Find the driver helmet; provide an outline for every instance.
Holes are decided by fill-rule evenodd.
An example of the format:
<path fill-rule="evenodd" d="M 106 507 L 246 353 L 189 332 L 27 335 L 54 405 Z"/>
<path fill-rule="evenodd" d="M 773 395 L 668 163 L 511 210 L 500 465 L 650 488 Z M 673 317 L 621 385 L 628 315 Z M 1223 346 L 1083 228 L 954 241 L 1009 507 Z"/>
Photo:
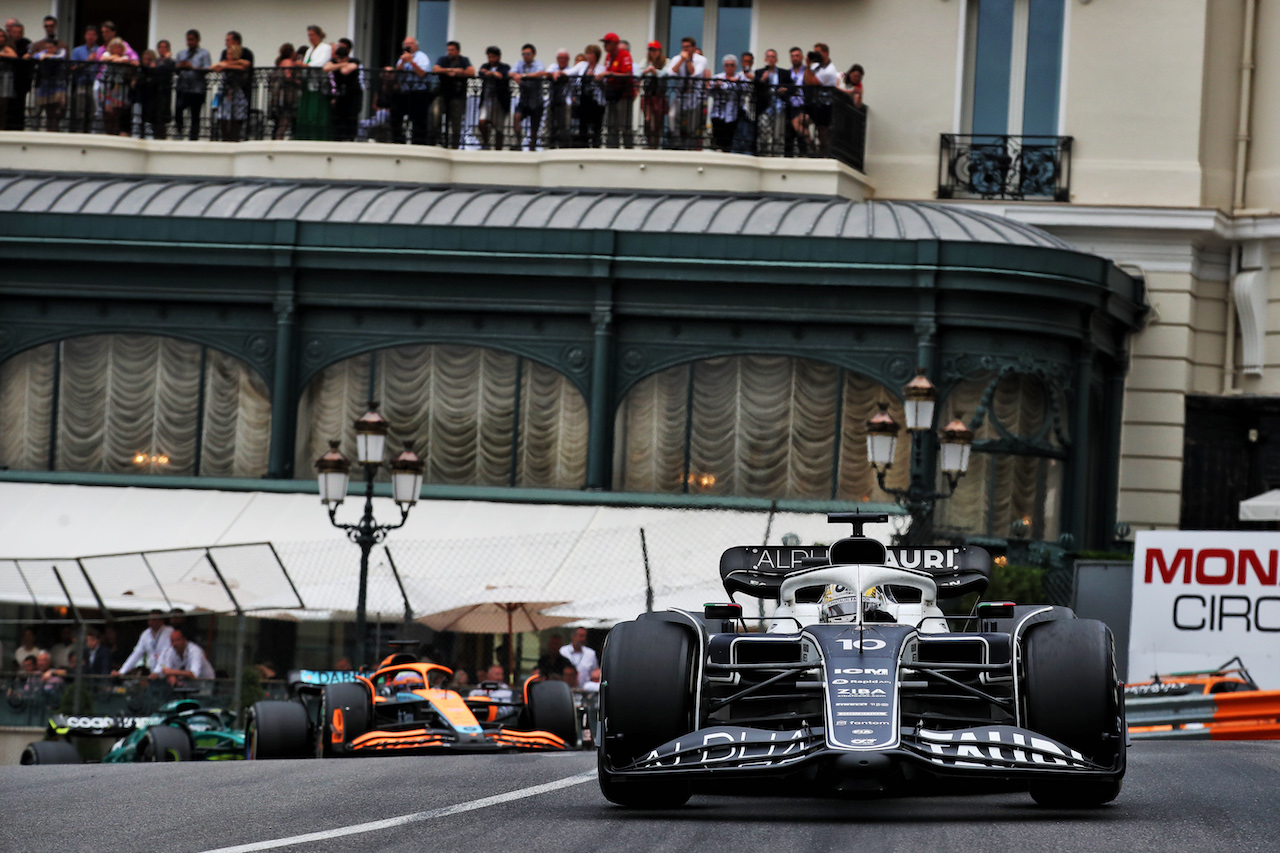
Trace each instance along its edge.
<path fill-rule="evenodd" d="M 861 594 L 854 589 L 841 584 L 831 584 L 826 586 L 820 600 L 819 615 L 821 623 L 851 623 L 857 621 L 859 612 L 868 613 L 880 609 L 885 601 L 878 588 L 873 587 Z"/>
<path fill-rule="evenodd" d="M 405 671 L 395 675 L 391 683 L 397 691 L 410 691 L 423 688 L 424 686 L 422 678 L 418 673 L 410 671 Z"/>

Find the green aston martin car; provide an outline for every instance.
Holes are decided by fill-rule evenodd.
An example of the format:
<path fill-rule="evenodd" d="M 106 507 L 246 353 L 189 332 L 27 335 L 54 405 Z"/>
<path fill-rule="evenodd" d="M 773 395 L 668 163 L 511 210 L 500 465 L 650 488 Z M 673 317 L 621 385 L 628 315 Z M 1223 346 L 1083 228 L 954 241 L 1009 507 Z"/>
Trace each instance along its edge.
<path fill-rule="evenodd" d="M 79 763 L 83 760 L 71 739 L 84 737 L 119 737 L 101 761 L 108 763 L 151 761 L 222 760 L 245 758 L 245 732 L 234 728 L 234 713 L 216 708 L 204 708 L 196 699 L 182 698 L 165 703 L 154 715 L 134 717 L 75 715 L 59 715 L 50 720 L 50 729 L 57 739 L 29 743 L 21 758 L 21 764 L 48 764 Z"/>

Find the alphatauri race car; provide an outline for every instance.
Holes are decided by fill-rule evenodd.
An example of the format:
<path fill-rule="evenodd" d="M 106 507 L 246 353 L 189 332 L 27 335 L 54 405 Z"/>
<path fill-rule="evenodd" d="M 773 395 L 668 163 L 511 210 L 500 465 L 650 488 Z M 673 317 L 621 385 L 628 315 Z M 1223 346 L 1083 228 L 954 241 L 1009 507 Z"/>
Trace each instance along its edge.
<path fill-rule="evenodd" d="M 990 556 L 980 547 L 888 547 L 861 535 L 863 523 L 888 520 L 883 516 L 839 512 L 830 521 L 854 523 L 854 535 L 826 547 L 743 546 L 725 551 L 719 568 L 726 591 L 778 602 L 763 631 L 749 631 L 740 604 L 709 604 L 701 614 L 678 610 L 649 613 L 614 627 L 603 649 L 598 774 L 602 794 L 617 805 L 646 808 L 679 806 L 695 792 L 759 794 L 766 790 L 853 794 L 1027 790 L 1041 806 L 1098 806 L 1117 797 L 1125 770 L 1126 728 L 1112 634 L 1102 622 L 1078 619 L 1069 608 L 980 601 L 966 617 L 945 616 L 938 602 L 984 591 L 990 582 Z"/>
<path fill-rule="evenodd" d="M 479 695 L 465 697 L 446 687 L 453 671 L 437 664 L 419 661 L 414 655 L 401 652 L 388 656 L 373 673 L 333 672 L 300 673 L 293 681 L 294 701 L 263 700 L 253 706 L 246 728 L 246 752 L 250 759 L 429 753 L 445 751 L 562 750 L 581 747 L 579 716 L 568 685 L 557 680 L 526 683 L 518 699 Z"/>
<path fill-rule="evenodd" d="M 19 760 L 23 764 L 80 763 L 82 759 L 71 738 L 117 738 L 111 748 L 101 759 L 103 763 L 239 759 L 244 757 L 244 733 L 234 728 L 234 713 L 216 708 L 207 708 L 194 698 L 179 698 L 166 703 L 153 715 L 127 717 L 92 715 L 59 715 L 48 721 L 52 739 L 29 744 Z"/>

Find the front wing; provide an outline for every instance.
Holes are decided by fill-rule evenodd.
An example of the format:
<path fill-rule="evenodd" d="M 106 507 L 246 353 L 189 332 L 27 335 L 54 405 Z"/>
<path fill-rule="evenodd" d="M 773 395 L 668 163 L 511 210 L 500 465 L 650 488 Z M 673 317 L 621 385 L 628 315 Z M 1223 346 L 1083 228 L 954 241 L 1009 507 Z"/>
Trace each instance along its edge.
<path fill-rule="evenodd" d="M 783 732 L 730 726 L 715 726 L 698 730 L 656 748 L 627 766 L 608 769 L 610 773 L 624 777 L 753 776 L 783 774 L 827 763 L 844 775 L 890 776 L 903 765 L 932 776 L 969 776 L 996 779 L 1118 777 L 1125 768 L 1099 765 L 1067 746 L 1036 733 L 1013 726 L 986 726 L 950 731 L 935 731 L 921 728 L 901 730 L 898 746 L 889 749 L 851 750 L 830 747 L 824 728 L 816 727 Z"/>
<path fill-rule="evenodd" d="M 519 731 L 505 728 L 474 733 L 462 733 L 449 729 L 418 726 L 412 727 L 373 730 L 355 738 L 346 746 L 349 751 L 359 754 L 454 751 L 471 752 L 518 750 L 565 750 L 571 748 L 561 737 L 545 731 Z"/>

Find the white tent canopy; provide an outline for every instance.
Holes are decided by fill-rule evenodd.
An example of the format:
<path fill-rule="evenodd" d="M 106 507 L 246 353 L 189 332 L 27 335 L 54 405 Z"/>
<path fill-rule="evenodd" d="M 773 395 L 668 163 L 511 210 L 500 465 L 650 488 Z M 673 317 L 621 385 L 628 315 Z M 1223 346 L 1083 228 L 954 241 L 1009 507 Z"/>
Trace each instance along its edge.
<path fill-rule="evenodd" d="M 298 494 L 0 483 L 0 559 L 0 590 L 0 602 L 67 604 L 50 566 L 58 565 L 78 606 L 96 606 L 75 559 L 54 561 L 50 556 L 122 553 L 82 561 L 108 608 L 139 611 L 168 605 L 226 613 L 234 608 L 205 555 L 209 551 L 243 609 L 276 618 L 349 619 L 355 608 L 360 550 L 333 527 L 315 495 Z M 694 607 L 726 596 L 719 584 L 718 562 L 721 551 L 742 544 L 780 544 L 784 535 L 793 533 L 802 543 L 829 542 L 848 534 L 845 525 L 829 525 L 824 514 L 705 509 L 534 504 L 434 500 L 419 502 L 407 522 L 371 555 L 368 597 L 370 618 L 403 619 L 405 594 L 416 617 L 460 607 L 486 586 L 517 586 L 536 591 L 538 602 L 567 602 L 552 609 L 555 618 L 602 625 L 633 617 L 645 607 L 646 584 L 653 589 L 656 610 L 671 606 Z M 375 515 L 390 522 L 399 517 L 390 499 L 375 499 Z M 868 525 L 868 534 L 887 540 L 892 526 Z M 339 520 L 354 520 L 360 507 L 340 507 Z"/>
<path fill-rule="evenodd" d="M 1280 489 L 1274 489 L 1240 502 L 1239 507 L 1239 519 L 1243 521 L 1273 521 L 1280 520 Z"/>

